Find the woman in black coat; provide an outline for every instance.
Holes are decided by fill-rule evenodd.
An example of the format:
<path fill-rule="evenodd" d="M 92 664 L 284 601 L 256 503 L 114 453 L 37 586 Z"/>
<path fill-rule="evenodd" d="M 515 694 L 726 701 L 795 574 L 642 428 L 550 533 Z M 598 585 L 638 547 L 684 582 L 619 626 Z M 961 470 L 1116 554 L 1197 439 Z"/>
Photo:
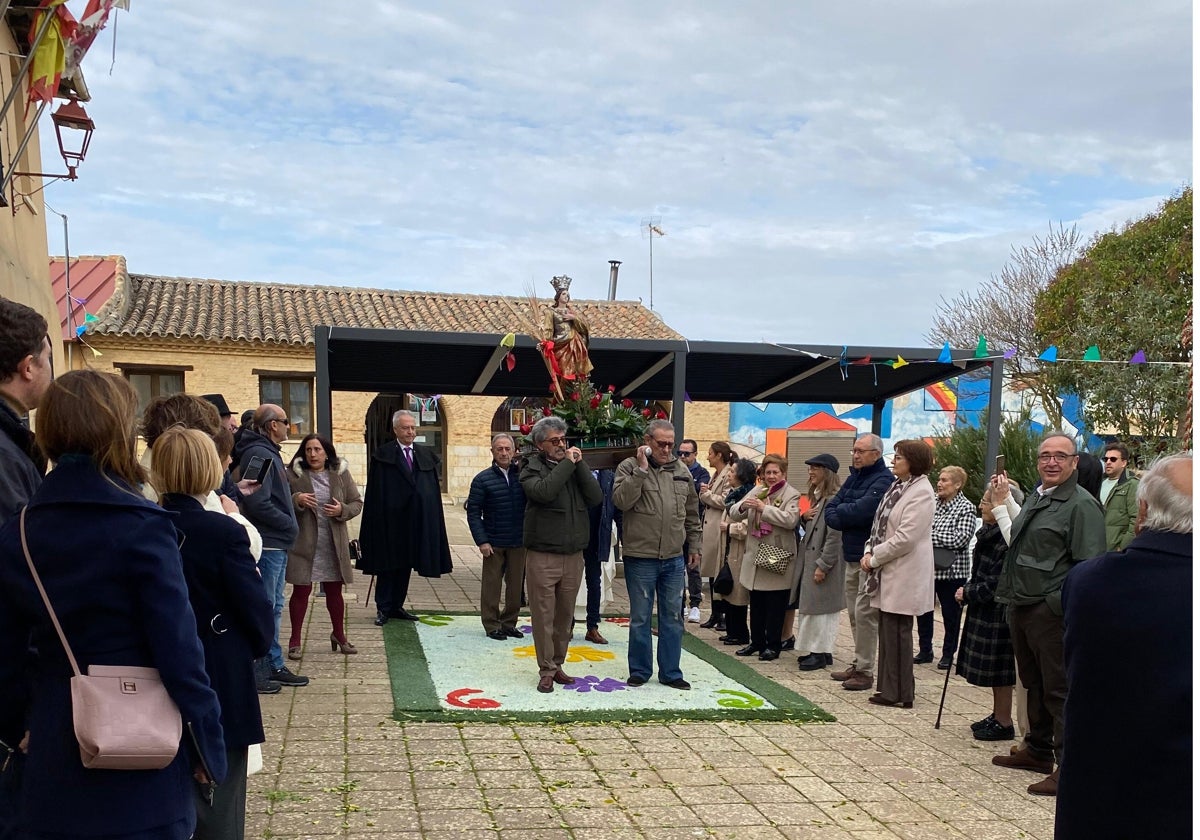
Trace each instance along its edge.
<path fill-rule="evenodd" d="M 972 725 L 974 739 L 988 741 L 1012 740 L 1016 737 L 1012 717 L 1013 688 L 1017 677 L 1013 648 L 1008 624 L 1006 605 L 995 602 L 994 597 L 1005 558 L 1007 543 L 993 513 L 992 490 L 990 485 L 980 502 L 979 509 L 984 523 L 977 533 L 971 576 L 955 595 L 957 601 L 968 606 L 956 670 L 969 684 L 991 688 L 993 695 L 993 712 Z"/>
<path fill-rule="evenodd" d="M 221 782 L 227 773 L 218 702 L 204 669 L 204 653 L 196 633 L 171 515 L 142 497 L 138 486 L 145 476 L 135 457 L 137 396 L 124 378 L 91 370 L 68 371 L 51 385 L 38 411 L 38 443 L 56 465 L 29 503 L 25 524 L 31 558 L 81 671 L 94 664 L 156 667 L 187 731 L 174 761 L 162 770 L 101 770 L 84 768 L 72 724 L 70 687 L 71 667 L 31 575 L 21 544 L 18 517 L 0 529 L 0 739 L 13 744 L 28 737 L 21 817 L 25 838 L 189 838 L 196 824 L 193 775 L 205 762 L 214 781 Z M 40 655 L 28 674 L 24 670 L 30 633 Z"/>
<path fill-rule="evenodd" d="M 252 662 L 267 653 L 273 631 L 273 606 L 255 566 L 245 529 L 229 516 L 204 509 L 203 500 L 221 482 L 223 472 L 213 440 L 201 431 L 174 426 L 159 437 L 153 450 L 152 470 L 163 508 L 176 514 L 176 527 L 182 535 L 181 555 L 198 634 L 205 651 L 205 666 L 220 703 L 229 776 L 217 789 L 211 806 L 198 802 L 197 840 L 241 840 L 244 835 L 247 759 L 248 746 L 265 740 Z"/>

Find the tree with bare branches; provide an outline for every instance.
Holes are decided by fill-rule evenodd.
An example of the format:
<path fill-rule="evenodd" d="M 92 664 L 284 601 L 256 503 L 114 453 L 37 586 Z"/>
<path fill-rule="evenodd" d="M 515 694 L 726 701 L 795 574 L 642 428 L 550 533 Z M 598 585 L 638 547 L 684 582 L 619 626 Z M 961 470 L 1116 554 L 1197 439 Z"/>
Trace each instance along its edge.
<path fill-rule="evenodd" d="M 1015 348 L 1016 354 L 1005 362 L 1005 371 L 1015 387 L 1027 390 L 1039 400 L 1053 428 L 1062 426 L 1062 407 L 1057 391 L 1050 379 L 1048 365 L 1036 359 L 1041 351 L 1034 328 L 1036 301 L 1062 268 L 1072 263 L 1081 252 L 1081 237 L 1075 226 L 1065 227 L 1060 223 L 1057 228 L 1052 223 L 1045 237 L 1034 237 L 1030 244 L 1012 248 L 1010 259 L 1004 267 L 973 291 L 963 291 L 950 300 L 941 297 L 926 339 L 936 346 L 948 341 L 953 346 L 974 347 L 980 334 L 985 335 L 991 347 L 1003 350 Z"/>

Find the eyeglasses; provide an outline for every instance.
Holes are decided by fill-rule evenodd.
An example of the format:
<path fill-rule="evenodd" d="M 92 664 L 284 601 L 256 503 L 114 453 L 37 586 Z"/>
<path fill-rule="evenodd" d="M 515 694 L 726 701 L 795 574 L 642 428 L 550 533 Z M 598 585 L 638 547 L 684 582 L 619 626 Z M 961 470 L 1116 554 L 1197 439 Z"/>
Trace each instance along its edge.
<path fill-rule="evenodd" d="M 686 450 L 677 450 L 675 454 L 680 457 L 694 457 L 696 453 L 692 451 Z"/>
<path fill-rule="evenodd" d="M 652 439 L 651 442 L 652 445 L 661 449 L 670 449 L 675 446 L 674 441 L 660 441 Z"/>
<path fill-rule="evenodd" d="M 853 448 L 852 451 L 853 454 L 864 454 L 872 452 L 881 451 L 873 448 L 864 449 L 860 448 Z"/>
<path fill-rule="evenodd" d="M 562 445 L 566 443 L 567 439 L 565 436 L 560 436 L 556 437 L 548 438 L 543 439 L 543 442 L 549 443 L 556 446 Z"/>
<path fill-rule="evenodd" d="M 274 418 L 269 422 L 282 423 L 286 425 L 290 425 L 290 420 L 286 417 L 281 418 Z"/>
<path fill-rule="evenodd" d="M 1038 462 L 1043 463 L 1047 463 L 1051 461 L 1058 463 L 1066 463 L 1070 458 L 1078 457 L 1073 453 L 1067 453 L 1055 452 L 1053 453 L 1039 453 L 1037 457 Z"/>
<path fill-rule="evenodd" d="M 1107 456 L 1102 459 L 1105 462 L 1117 462 L 1121 460 L 1119 456 L 1113 457 L 1107 457 Z"/>

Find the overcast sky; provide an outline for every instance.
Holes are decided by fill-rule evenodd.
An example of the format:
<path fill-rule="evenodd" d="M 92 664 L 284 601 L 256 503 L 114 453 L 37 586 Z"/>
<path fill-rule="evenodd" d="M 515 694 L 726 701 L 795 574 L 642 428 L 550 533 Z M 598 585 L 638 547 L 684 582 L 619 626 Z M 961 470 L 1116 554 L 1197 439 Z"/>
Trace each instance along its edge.
<path fill-rule="evenodd" d="M 133 273 L 521 296 L 530 281 L 546 296 L 552 274 L 571 274 L 575 298 L 606 297 L 609 259 L 623 260 L 617 297 L 650 303 L 650 242 L 642 220 L 659 219 L 666 236 L 653 241 L 654 309 L 687 338 L 924 346 L 934 303 L 999 272 L 1012 248 L 1060 221 L 1089 233 L 1146 213 L 1192 177 L 1191 7 L 1187 0 L 910 0 L 906 2 L 545 3 L 255 2 L 166 3 L 137 0 L 117 19 L 114 69 L 112 23 L 83 62 L 97 129 L 78 182 L 47 187 L 49 204 L 68 215 L 73 254 L 124 254 Z M 61 223 L 48 215 L 51 252 L 62 253 Z M 56 157 L 52 130 L 42 132 L 48 168 Z"/>

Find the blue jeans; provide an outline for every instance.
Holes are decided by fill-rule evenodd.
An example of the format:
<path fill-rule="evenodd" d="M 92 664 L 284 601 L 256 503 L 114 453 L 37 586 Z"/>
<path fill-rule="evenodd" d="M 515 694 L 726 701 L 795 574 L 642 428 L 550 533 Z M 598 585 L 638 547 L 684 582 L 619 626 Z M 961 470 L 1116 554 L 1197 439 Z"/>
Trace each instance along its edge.
<path fill-rule="evenodd" d="M 263 548 L 259 564 L 259 568 L 266 591 L 273 604 L 274 632 L 267 658 L 273 671 L 282 668 L 284 664 L 281 648 L 278 641 L 284 601 L 285 576 L 287 561 L 287 551 L 282 549 L 273 549 Z"/>
<path fill-rule="evenodd" d="M 656 595 L 658 604 L 658 636 L 657 657 L 659 682 L 668 683 L 684 677 L 680 668 L 681 644 L 684 627 L 683 617 L 679 608 L 686 584 L 686 574 L 683 556 L 660 560 L 624 557 L 624 573 L 630 604 L 628 664 L 631 677 L 649 679 L 653 672 L 653 643 L 651 631 L 651 619 Z"/>

